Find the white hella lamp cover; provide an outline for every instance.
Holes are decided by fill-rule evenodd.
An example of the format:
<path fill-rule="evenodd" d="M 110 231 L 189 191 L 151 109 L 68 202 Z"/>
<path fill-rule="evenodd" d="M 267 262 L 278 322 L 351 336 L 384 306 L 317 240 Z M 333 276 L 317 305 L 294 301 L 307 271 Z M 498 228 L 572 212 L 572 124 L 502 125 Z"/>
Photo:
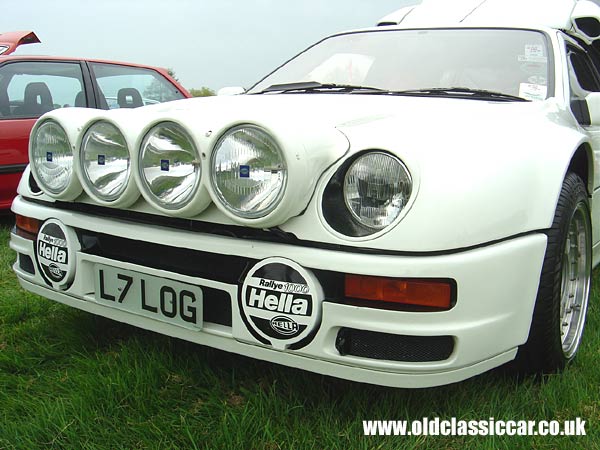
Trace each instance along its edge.
<path fill-rule="evenodd" d="M 318 281 L 312 272 L 287 259 L 281 258 L 269 258 L 258 263 L 248 273 L 243 284 L 240 301 L 240 309 L 245 323 L 249 331 L 260 342 L 271 345 L 275 348 L 283 350 L 294 344 L 301 346 L 306 345 L 310 339 L 311 333 L 319 326 L 321 318 L 321 304 L 323 297 L 322 289 Z"/>
<path fill-rule="evenodd" d="M 80 247 L 75 230 L 65 225 L 57 219 L 48 219 L 41 227 L 38 233 L 36 244 L 36 259 L 42 275 L 45 281 L 54 288 L 60 290 L 64 290 L 69 287 L 75 276 L 76 264 L 76 260 L 75 256 Z"/>

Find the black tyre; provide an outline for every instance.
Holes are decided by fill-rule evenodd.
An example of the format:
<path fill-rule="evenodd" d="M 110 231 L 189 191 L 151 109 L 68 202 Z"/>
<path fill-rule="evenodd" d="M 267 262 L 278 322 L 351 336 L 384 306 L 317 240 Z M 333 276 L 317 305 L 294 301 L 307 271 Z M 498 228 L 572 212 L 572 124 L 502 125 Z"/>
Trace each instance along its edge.
<path fill-rule="evenodd" d="M 552 227 L 547 231 L 548 241 L 528 342 L 519 349 L 516 361 L 521 370 L 530 373 L 554 372 L 563 368 L 575 355 L 579 347 L 584 327 L 589 299 L 592 261 L 590 208 L 586 188 L 580 177 L 574 173 L 569 172 L 565 178 L 557 205 Z"/>

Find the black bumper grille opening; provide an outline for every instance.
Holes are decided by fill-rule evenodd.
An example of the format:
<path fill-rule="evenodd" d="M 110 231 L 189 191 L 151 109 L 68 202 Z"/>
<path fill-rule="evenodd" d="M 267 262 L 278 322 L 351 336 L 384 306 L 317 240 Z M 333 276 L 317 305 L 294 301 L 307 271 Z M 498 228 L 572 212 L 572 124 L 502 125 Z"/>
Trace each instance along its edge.
<path fill-rule="evenodd" d="M 226 292 L 221 290 L 203 287 L 203 321 L 231 327 L 232 325 L 232 300 Z"/>
<path fill-rule="evenodd" d="M 338 333 L 335 344 L 337 349 L 342 356 L 354 356 L 372 359 L 406 362 L 427 362 L 442 361 L 448 359 L 454 350 L 454 340 L 452 336 L 418 336 L 400 335 L 346 328 L 341 328 Z"/>
<path fill-rule="evenodd" d="M 134 240 L 83 230 L 78 230 L 82 249 L 86 253 L 104 257 L 190 276 L 204 278 L 231 284 L 238 283 L 242 273 L 246 271 L 248 266 L 258 262 L 255 260 L 234 256 L 203 252 L 190 249 L 173 247 L 161 244 Z"/>
<path fill-rule="evenodd" d="M 89 254 L 100 256 L 115 260 L 191 276 L 235 284 L 248 263 L 244 258 L 194 251 L 189 249 L 169 247 L 164 245 L 116 237 L 82 230 L 78 230 L 82 250 Z M 232 327 L 232 300 L 227 292 L 217 289 L 202 286 L 203 294 L 203 321 Z"/>
<path fill-rule="evenodd" d="M 83 252 L 111 259 L 195 277 L 213 280 L 241 287 L 246 273 L 258 260 L 253 258 L 220 254 L 213 253 L 118 237 L 81 229 L 77 229 L 78 235 Z M 232 326 L 232 301 L 237 301 L 236 297 L 231 299 L 228 293 L 220 290 L 203 287 L 204 295 L 203 311 L 204 321 L 228 326 Z M 315 271 L 323 287 L 326 298 L 335 298 L 343 294 L 343 274 L 323 271 Z"/>
<path fill-rule="evenodd" d="M 33 275 L 35 274 L 35 270 L 33 262 L 31 258 L 27 255 L 19 253 L 18 259 L 19 263 L 19 268 L 24 271 L 28 273 Z"/>

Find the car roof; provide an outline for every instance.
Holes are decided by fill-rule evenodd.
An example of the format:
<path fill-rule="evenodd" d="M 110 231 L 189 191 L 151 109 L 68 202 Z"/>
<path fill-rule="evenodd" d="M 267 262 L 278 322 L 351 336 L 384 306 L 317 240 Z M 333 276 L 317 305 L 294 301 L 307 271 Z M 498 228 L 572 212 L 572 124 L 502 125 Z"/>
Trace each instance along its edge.
<path fill-rule="evenodd" d="M 10 60 L 39 60 L 62 61 L 82 61 L 98 63 L 113 64 L 134 67 L 153 69 L 157 69 L 163 72 L 167 71 L 163 68 L 129 62 L 123 62 L 89 58 L 70 57 L 35 55 L 16 55 L 13 53 L 19 46 L 41 42 L 35 33 L 31 31 L 15 31 L 13 32 L 4 32 L 0 33 L 0 63 Z"/>
<path fill-rule="evenodd" d="M 168 78 L 186 98 L 192 97 L 185 87 L 184 87 L 175 79 L 170 75 L 168 69 L 161 67 L 135 63 L 89 58 L 64 57 L 58 56 L 32 55 L 21 55 L 9 54 L 11 55 L 4 56 L 0 55 L 0 65 L 6 62 L 21 61 L 25 62 L 32 61 L 45 61 L 68 62 L 85 62 L 114 65 L 153 70 L 157 71 L 163 76 Z"/>
<path fill-rule="evenodd" d="M 380 19 L 378 23 L 379 26 L 391 25 L 406 29 L 414 28 L 497 27 L 565 30 L 589 42 L 600 39 L 600 6 L 589 0 L 482 0 L 424 0 L 421 4 L 402 8 Z"/>
<path fill-rule="evenodd" d="M 116 61 L 90 58 L 65 57 L 59 56 L 31 55 L 18 55 L 13 54 L 5 56 L 0 56 L 0 63 L 11 60 L 18 61 L 67 61 L 78 62 L 82 61 L 96 63 L 100 63 L 135 67 L 153 69 L 162 71 L 166 71 L 166 69 L 159 67 L 148 65 L 129 62 Z"/>

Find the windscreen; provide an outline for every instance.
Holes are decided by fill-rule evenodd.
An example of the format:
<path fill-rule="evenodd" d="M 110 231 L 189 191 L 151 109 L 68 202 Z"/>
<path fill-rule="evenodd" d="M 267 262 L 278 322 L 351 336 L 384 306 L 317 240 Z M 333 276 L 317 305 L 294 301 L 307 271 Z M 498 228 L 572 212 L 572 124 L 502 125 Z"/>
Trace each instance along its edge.
<path fill-rule="evenodd" d="M 517 96 L 530 100 L 543 100 L 552 95 L 552 72 L 549 68 L 549 50 L 546 37 L 542 32 L 516 29 L 436 29 L 432 30 L 383 30 L 349 33 L 330 37 L 311 47 L 272 73 L 254 86 L 248 93 L 258 93 L 273 85 L 302 82 L 316 82 L 324 84 L 356 85 L 394 91 L 451 88 L 464 88 L 486 90 Z"/>

